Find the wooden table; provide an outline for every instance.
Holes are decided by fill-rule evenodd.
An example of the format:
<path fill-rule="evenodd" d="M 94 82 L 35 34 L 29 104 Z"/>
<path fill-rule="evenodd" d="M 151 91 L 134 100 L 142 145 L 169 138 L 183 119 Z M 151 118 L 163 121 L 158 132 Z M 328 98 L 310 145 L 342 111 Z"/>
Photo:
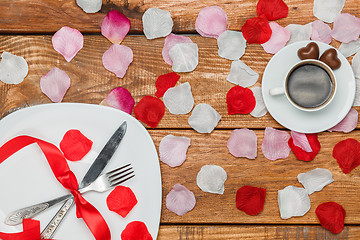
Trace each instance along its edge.
<path fill-rule="evenodd" d="M 233 1 L 229 0 L 206 0 L 202 1 L 184 0 L 151 1 L 147 0 L 104 0 L 101 12 L 94 14 L 86 14 L 76 5 L 75 0 L 0 0 L 0 53 L 7 51 L 25 58 L 29 65 L 29 74 L 20 85 L 10 85 L 0 82 L 0 118 L 20 108 L 51 102 L 40 90 L 39 81 L 41 76 L 56 66 L 67 72 L 71 79 L 71 86 L 62 102 L 75 102 L 99 104 L 113 88 L 120 86 L 127 88 L 135 99 L 136 103 L 145 95 L 155 95 L 155 81 L 159 75 L 171 72 L 171 67 L 164 62 L 161 55 L 164 39 L 147 40 L 142 33 L 141 17 L 145 10 L 151 7 L 161 8 L 170 11 L 174 22 L 173 32 L 187 34 L 199 46 L 199 64 L 194 72 L 181 74 L 180 83 L 187 82 L 191 83 L 195 104 L 208 103 L 220 113 L 222 118 L 216 129 L 210 134 L 200 134 L 191 129 L 187 122 L 189 115 L 172 115 L 167 110 L 158 127 L 149 131 L 157 147 L 161 139 L 168 134 L 191 137 L 191 145 L 186 162 L 181 167 L 173 168 L 161 163 L 163 190 L 163 200 L 175 183 L 181 183 L 194 192 L 197 202 L 194 209 L 183 216 L 179 216 L 167 210 L 163 201 L 160 230 L 158 239 L 336 239 L 360 239 L 360 207 L 359 203 L 360 181 L 360 167 L 346 175 L 342 172 L 332 154 L 332 149 L 336 143 L 347 138 L 360 139 L 360 129 L 347 134 L 325 132 L 318 134 L 322 149 L 312 162 L 303 162 L 296 159 L 293 153 L 285 160 L 269 161 L 263 155 L 260 147 L 266 126 L 284 129 L 268 114 L 260 118 L 255 118 L 249 115 L 228 115 L 225 98 L 227 92 L 234 85 L 226 81 L 231 62 L 218 56 L 216 39 L 204 38 L 196 34 L 194 27 L 195 20 L 200 10 L 205 6 L 217 5 L 223 8 L 228 16 L 229 30 L 240 30 L 246 19 L 256 16 L 256 0 Z M 279 214 L 277 199 L 277 191 L 289 185 L 301 186 L 296 177 L 299 173 L 308 171 L 317 167 L 328 168 L 334 176 L 335 182 L 326 187 L 322 191 L 310 196 L 312 207 L 305 216 L 282 220 Z M 100 34 L 100 25 L 107 12 L 114 9 L 123 12 L 131 21 L 131 31 L 122 44 L 131 47 L 134 53 L 134 60 L 123 79 L 117 78 L 102 66 L 102 55 L 112 44 Z M 227 150 L 226 144 L 232 130 L 238 128 L 248 128 L 254 130 L 258 138 L 258 157 L 254 160 L 233 157 Z M 70 63 L 52 48 L 51 36 L 63 26 L 68 26 L 80 30 L 84 36 L 84 47 Z M 258 216 L 249 216 L 236 209 L 235 202 L 236 190 L 244 185 L 249 185 L 267 188 L 267 194 L 264 209 Z M 196 176 L 201 167 L 206 164 L 214 164 L 222 166 L 228 174 L 224 195 L 219 195 L 202 192 L 196 185 Z M 346 210 L 345 229 L 339 234 L 335 235 L 321 227 L 314 211 L 318 205 L 329 201 L 334 201 L 342 205 Z M 312 13 L 313 0 L 284 0 L 289 8 L 288 17 L 277 21 L 280 25 L 285 26 L 292 23 L 303 24 L 316 20 Z M 261 75 L 255 86 L 260 86 L 262 74 L 272 55 L 266 53 L 260 45 L 254 44 L 248 46 L 242 60 Z M 360 17 L 359 0 L 347 0 L 343 11 Z M 333 40 L 332 45 L 337 47 L 341 44 Z"/>

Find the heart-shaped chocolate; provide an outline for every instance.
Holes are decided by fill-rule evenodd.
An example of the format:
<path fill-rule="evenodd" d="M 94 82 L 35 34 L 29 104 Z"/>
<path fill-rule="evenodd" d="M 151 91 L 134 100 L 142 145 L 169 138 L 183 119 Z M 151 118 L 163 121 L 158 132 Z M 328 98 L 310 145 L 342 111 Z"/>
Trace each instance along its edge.
<path fill-rule="evenodd" d="M 299 58 L 302 60 L 309 59 L 316 59 L 316 61 L 319 57 L 319 49 L 318 45 L 314 42 L 311 42 L 306 46 L 302 48 L 299 49 L 297 53 Z"/>
<path fill-rule="evenodd" d="M 335 49 L 331 48 L 327 50 L 321 55 L 320 60 L 321 61 L 327 64 L 330 68 L 334 70 L 340 68 L 341 64 L 341 62 L 339 58 L 337 56 L 337 51 Z"/>

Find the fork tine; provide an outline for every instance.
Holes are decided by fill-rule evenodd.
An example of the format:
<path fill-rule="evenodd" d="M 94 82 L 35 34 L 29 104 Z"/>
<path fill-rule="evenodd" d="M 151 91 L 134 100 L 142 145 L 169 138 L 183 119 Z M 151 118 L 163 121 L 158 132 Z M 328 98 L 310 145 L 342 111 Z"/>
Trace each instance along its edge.
<path fill-rule="evenodd" d="M 134 177 L 136 175 L 132 175 L 128 177 L 127 178 L 116 182 L 112 182 L 111 185 L 111 187 L 116 186 Z"/>
<path fill-rule="evenodd" d="M 114 182 L 115 182 L 124 178 L 133 173 L 135 172 L 133 171 L 129 172 L 126 172 L 128 173 L 121 175 L 114 178 L 109 179 L 111 184 Z"/>
<path fill-rule="evenodd" d="M 128 164 L 118 168 L 106 173 L 107 176 L 111 175 L 116 172 L 129 166 L 130 166 L 131 169 L 132 167 L 130 163 Z"/>
<path fill-rule="evenodd" d="M 132 170 L 132 167 L 125 169 L 121 171 L 120 171 L 121 169 L 116 170 L 118 171 L 114 171 L 110 176 L 108 173 L 107 177 L 109 180 L 110 178 L 110 180 L 115 178 L 119 176 L 120 175 Z"/>

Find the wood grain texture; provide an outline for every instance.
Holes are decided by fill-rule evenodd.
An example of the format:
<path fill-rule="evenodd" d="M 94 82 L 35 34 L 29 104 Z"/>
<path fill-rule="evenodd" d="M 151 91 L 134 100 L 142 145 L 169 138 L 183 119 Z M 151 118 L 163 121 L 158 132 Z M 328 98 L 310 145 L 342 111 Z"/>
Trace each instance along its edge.
<path fill-rule="evenodd" d="M 102 8 L 98 13 L 92 14 L 87 14 L 80 9 L 76 4 L 75 0 L 2 0 L 0 3 L 0 32 L 5 33 L 17 33 L 21 32 L 30 33 L 53 33 L 65 25 L 89 33 L 99 33 L 102 20 L 109 10 L 117 10 L 125 14 L 131 20 L 131 32 L 142 32 L 142 15 L 148 8 L 153 7 L 159 8 L 170 11 L 174 22 L 173 32 L 195 32 L 195 21 L 198 14 L 201 9 L 207 6 L 216 5 L 224 9 L 228 17 L 229 29 L 234 30 L 240 30 L 242 26 L 248 18 L 256 17 L 256 5 L 258 1 L 252 0 L 243 1 L 225 0 L 206 0 L 202 1 L 188 0 L 179 1 L 175 0 L 160 1 L 144 0 L 103 0 L 103 4 Z M 313 0 L 284 0 L 289 8 L 288 17 L 277 21 L 280 25 L 285 26 L 292 23 L 301 24 L 305 24 L 317 19 L 313 15 Z M 347 0 L 342 12 L 347 12 L 355 15 L 360 16 L 358 9 L 358 0 Z"/>
<path fill-rule="evenodd" d="M 243 158 L 235 158 L 229 152 L 226 145 L 231 134 L 231 130 L 219 130 L 207 135 L 194 133 L 190 130 L 151 130 L 150 133 L 158 150 L 159 143 L 164 136 L 171 134 L 178 136 L 185 136 L 191 138 L 191 145 L 187 153 L 187 159 L 180 167 L 172 168 L 161 162 L 161 168 L 163 187 L 163 200 L 161 222 L 169 224 L 184 223 L 202 224 L 207 223 L 224 224 L 228 223 L 251 224 L 319 224 L 315 211 L 316 207 L 322 203 L 330 201 L 334 201 L 342 205 L 346 211 L 345 223 L 350 224 L 360 224 L 360 208 L 358 203 L 360 174 L 360 168 L 355 169 L 349 174 L 343 174 L 336 161 L 332 156 L 332 150 L 336 143 L 347 138 L 360 139 L 360 130 L 348 134 L 330 133 L 319 133 L 319 140 L 321 144 L 321 150 L 312 162 L 297 161 L 295 155 L 291 152 L 288 158 L 272 161 L 265 158 L 261 150 L 264 131 L 260 130 L 255 131 L 258 138 L 258 157 L 254 160 Z M 321 191 L 310 194 L 311 210 L 304 217 L 296 217 L 286 220 L 280 218 L 276 192 L 290 185 L 302 187 L 296 178 L 299 173 L 306 172 L 316 168 L 325 168 L 331 171 L 335 181 Z M 250 216 L 236 209 L 235 198 L 237 190 L 245 185 L 267 188 L 267 193 L 264 209 L 258 216 Z M 202 166 L 207 164 L 214 164 L 223 167 L 228 177 L 225 183 L 225 191 L 223 195 L 207 193 L 200 190 L 196 183 L 197 174 Z M 166 196 L 176 183 L 184 185 L 195 194 L 197 201 L 195 208 L 183 216 L 178 216 L 166 209 L 165 200 Z"/>
<path fill-rule="evenodd" d="M 0 116 L 4 116 L 15 109 L 27 106 L 51 102 L 42 92 L 39 84 L 41 76 L 48 72 L 55 66 L 65 71 L 71 79 L 71 85 L 62 102 L 78 102 L 99 104 L 113 88 L 121 86 L 129 90 L 137 103 L 144 95 L 154 95 L 156 91 L 155 84 L 156 80 L 159 75 L 171 72 L 171 67 L 164 62 L 161 55 L 164 39 L 147 40 L 144 36 L 127 36 L 122 44 L 129 46 L 134 51 L 134 60 L 123 79 L 118 78 L 112 73 L 106 70 L 102 64 L 102 55 L 112 44 L 101 36 L 85 36 L 84 47 L 70 63 L 54 50 L 51 43 L 51 36 L 0 36 L 0 52 L 6 51 L 23 57 L 27 60 L 29 67 L 29 74 L 21 84 L 11 85 L 0 82 Z M 199 45 L 199 64 L 193 73 L 180 73 L 181 77 L 179 83 L 189 82 L 192 88 L 195 104 L 208 103 L 223 116 L 217 128 L 238 128 L 242 127 L 253 128 L 263 128 L 267 126 L 281 127 L 268 113 L 264 117 L 255 118 L 250 115 L 227 115 L 226 94 L 235 85 L 225 80 L 230 71 L 231 61 L 219 57 L 216 40 L 197 36 L 190 36 L 193 41 Z M 263 72 L 272 55 L 265 53 L 260 45 L 249 45 L 246 49 L 246 54 L 241 58 L 247 65 L 260 74 L 259 80 L 254 86 L 260 86 Z M 157 128 L 191 128 L 187 122 L 190 114 L 182 115 L 173 115 L 167 111 Z M 338 46 L 338 42 L 334 42 L 333 46 Z"/>
<path fill-rule="evenodd" d="M 360 239 L 360 226 L 346 226 L 342 232 L 338 234 L 334 234 L 326 229 L 319 226 L 248 226 L 244 225 L 236 226 L 188 226 L 160 226 L 158 240 L 166 240 L 170 239 L 175 240 L 198 240 L 202 239 L 211 240 L 249 239 L 264 240 L 319 240 L 323 239 L 330 240 Z"/>

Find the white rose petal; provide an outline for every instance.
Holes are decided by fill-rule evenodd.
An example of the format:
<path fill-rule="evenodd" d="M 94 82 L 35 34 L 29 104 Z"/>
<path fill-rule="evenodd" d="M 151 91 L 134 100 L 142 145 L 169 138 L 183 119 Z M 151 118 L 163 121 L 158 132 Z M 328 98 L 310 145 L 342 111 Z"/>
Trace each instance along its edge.
<path fill-rule="evenodd" d="M 153 39 L 163 37 L 165 37 L 171 33 L 173 25 L 173 20 L 172 20 L 170 12 L 168 11 L 156 8 L 148 8 L 150 9 L 146 10 L 142 17 L 143 26 L 143 30 L 145 35 L 147 39 Z"/>
<path fill-rule="evenodd" d="M 348 43 L 342 43 L 339 48 L 338 50 L 346 57 L 349 57 L 356 53 L 360 51 L 360 37 L 358 40 L 352 41 Z"/>
<path fill-rule="evenodd" d="M 187 82 L 178 86 L 170 88 L 166 91 L 163 97 L 163 100 L 165 105 L 168 109 L 170 113 L 175 114 L 185 114 L 189 113 L 192 109 L 194 105 L 194 101 L 192 93 L 190 84 Z"/>
<path fill-rule="evenodd" d="M 188 120 L 189 125 L 195 130 L 200 133 L 211 133 L 217 125 L 221 118 L 220 114 L 213 108 L 210 105 L 203 103 L 196 105 L 191 115 Z"/>
<path fill-rule="evenodd" d="M 170 57 L 173 63 L 172 68 L 173 72 L 190 72 L 192 71 L 197 67 L 198 63 L 198 45 L 194 43 L 179 43 L 172 47 L 169 52 Z"/>
<path fill-rule="evenodd" d="M 258 118 L 263 116 L 267 113 L 267 109 L 266 107 L 263 99 L 261 87 L 254 87 L 250 89 L 252 91 L 256 101 L 256 103 L 255 107 L 250 114 L 251 115 L 254 117 Z"/>
<path fill-rule="evenodd" d="M 337 16 L 340 15 L 345 3 L 345 0 L 314 0 L 314 4 L 313 11 L 314 16 L 323 21 L 328 23 L 332 23 Z"/>
<path fill-rule="evenodd" d="M 309 211 L 311 206 L 310 199 L 308 193 L 306 189 L 292 186 L 288 186 L 283 189 L 278 191 L 278 202 L 280 213 L 282 219 L 288 219 L 292 217 L 299 216 L 303 216 Z"/>
<path fill-rule="evenodd" d="M 95 13 L 99 11 L 101 9 L 102 5 L 102 0 L 76 0 L 77 5 L 82 8 L 84 12 L 89 13 Z"/>
<path fill-rule="evenodd" d="M 220 194 L 223 194 L 225 189 L 224 184 L 227 179 L 227 175 L 225 171 L 222 167 L 215 165 L 204 165 L 199 172 L 197 176 L 197 184 L 200 189 L 205 192 Z"/>
<path fill-rule="evenodd" d="M 360 106 L 360 78 L 356 78 L 355 81 L 356 79 L 356 90 L 355 97 L 354 101 L 353 106 Z"/>
<path fill-rule="evenodd" d="M 325 186 L 333 182 L 334 180 L 332 174 L 329 170 L 321 168 L 317 168 L 312 170 L 305 173 L 301 173 L 297 176 L 298 180 L 304 187 L 307 191 L 309 195 L 317 191 L 321 191 Z"/>
<path fill-rule="evenodd" d="M 308 23 L 310 24 L 302 25 L 294 24 L 290 24 L 285 28 L 288 29 L 291 33 L 290 39 L 287 43 L 287 45 L 291 44 L 295 42 L 301 41 L 310 40 L 312 31 L 312 23 Z"/>
<path fill-rule="evenodd" d="M 259 74 L 254 71 L 248 66 L 240 60 L 236 60 L 232 62 L 230 72 L 228 76 L 227 75 L 227 80 L 232 83 L 236 84 L 243 87 L 248 87 L 254 85 L 257 81 L 259 77 Z"/>
<path fill-rule="evenodd" d="M 22 82 L 27 75 L 28 73 L 28 65 L 26 61 L 23 57 L 17 56 L 5 51 L 4 51 L 1 56 L 0 69 L 0 80 L 5 83 L 10 84 L 18 84 Z"/>
<path fill-rule="evenodd" d="M 246 41 L 241 32 L 237 31 L 234 31 L 228 30 L 224 32 L 217 38 L 218 49 L 218 53 L 220 57 L 231 60 L 237 60 L 241 58 L 244 55 L 246 46 Z"/>
<path fill-rule="evenodd" d="M 360 50 L 359 53 L 358 51 L 354 57 L 353 56 L 352 63 L 352 67 L 354 74 L 355 78 L 360 79 Z"/>

